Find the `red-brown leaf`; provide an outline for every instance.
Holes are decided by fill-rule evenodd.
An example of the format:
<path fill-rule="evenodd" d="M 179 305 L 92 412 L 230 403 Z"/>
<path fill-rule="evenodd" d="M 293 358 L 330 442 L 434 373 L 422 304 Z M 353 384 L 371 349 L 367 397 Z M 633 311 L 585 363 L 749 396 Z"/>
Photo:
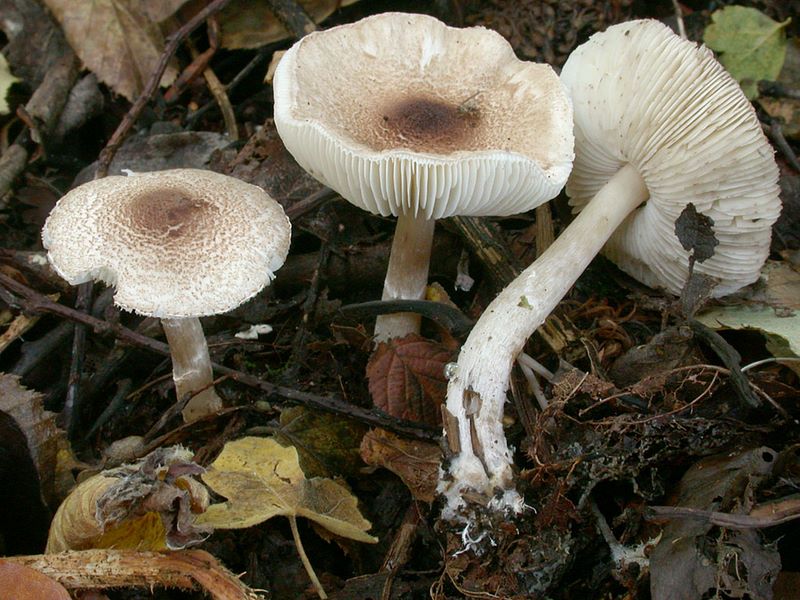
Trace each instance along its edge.
<path fill-rule="evenodd" d="M 367 374 L 369 381 L 369 390 L 375 406 L 396 417 L 422 422 L 432 425 L 440 425 L 440 406 L 445 398 L 447 383 L 444 373 L 444 366 L 453 359 L 451 351 L 440 344 L 414 334 L 401 338 L 393 339 L 386 343 L 381 343 L 374 352 L 367 366 Z"/>

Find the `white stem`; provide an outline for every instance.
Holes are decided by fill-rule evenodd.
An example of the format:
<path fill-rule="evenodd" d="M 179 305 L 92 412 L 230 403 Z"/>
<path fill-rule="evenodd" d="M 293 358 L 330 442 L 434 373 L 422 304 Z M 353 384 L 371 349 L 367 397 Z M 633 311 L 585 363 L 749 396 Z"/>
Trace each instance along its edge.
<path fill-rule="evenodd" d="M 410 300 L 424 299 L 428 276 L 435 221 L 421 216 L 400 215 L 397 222 L 382 296 L 383 300 L 403 299 Z M 375 336 L 376 342 L 386 341 L 420 331 L 420 316 L 413 313 L 397 313 L 378 316 L 375 327 Z"/>
<path fill-rule="evenodd" d="M 460 450 L 450 464 L 451 479 L 439 485 L 447 497 L 451 517 L 462 503 L 460 495 L 467 488 L 492 497 L 496 487 L 506 491 L 512 488 L 512 461 L 503 430 L 503 410 L 513 362 L 530 335 L 541 325 L 625 218 L 649 196 L 643 180 L 634 168 L 628 165 L 622 168 L 598 193 L 550 247 L 499 294 L 478 320 L 461 350 L 456 368 L 448 384 L 446 408 L 454 418 L 445 419 L 451 430 L 457 422 L 457 431 L 445 430 L 448 436 L 457 436 L 457 440 L 448 440 L 450 447 Z M 511 500 L 514 494 L 505 494 Z"/>
<path fill-rule="evenodd" d="M 188 394 L 194 394 L 184 408 L 182 414 L 185 422 L 189 422 L 218 411 L 224 405 L 212 386 L 213 374 L 209 352 L 199 318 L 191 317 L 190 318 L 165 319 L 161 321 L 170 349 L 173 367 L 173 377 L 176 389 L 177 399 L 182 399 Z"/>

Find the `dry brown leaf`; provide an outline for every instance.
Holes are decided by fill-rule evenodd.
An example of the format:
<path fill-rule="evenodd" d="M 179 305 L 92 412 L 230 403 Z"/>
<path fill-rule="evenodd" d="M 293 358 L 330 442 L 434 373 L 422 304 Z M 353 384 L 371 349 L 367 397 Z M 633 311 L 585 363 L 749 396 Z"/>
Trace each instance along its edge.
<path fill-rule="evenodd" d="M 369 390 L 375 406 L 396 417 L 417 421 L 436 426 L 441 423 L 440 407 L 446 395 L 447 381 L 444 374 L 444 366 L 454 358 L 452 352 L 442 345 L 417 335 L 413 334 L 402 338 L 393 339 L 386 343 L 379 344 L 369 361 L 367 368 L 367 374 L 369 381 Z"/>
<path fill-rule="evenodd" d="M 38 470 L 43 497 L 55 506 L 74 484 L 71 469 L 75 463 L 70 451 L 65 432 L 56 425 L 56 414 L 45 410 L 42 396 L 37 392 L 29 390 L 20 384 L 19 377 L 8 374 L 0 374 L 0 411 L 12 417 L 26 437 L 29 451 Z"/>
<path fill-rule="evenodd" d="M 227 443 L 202 479 L 217 493 L 227 498 L 227 502 L 212 505 L 198 519 L 199 523 L 219 529 L 234 529 L 250 527 L 276 516 L 303 517 L 310 519 L 337 535 L 363 542 L 374 543 L 378 540 L 365 532 L 372 526 L 358 511 L 356 498 L 346 488 L 330 479 L 317 478 L 307 479 L 300 467 L 297 451 L 294 447 L 284 447 L 272 438 L 247 437 Z"/>
<path fill-rule="evenodd" d="M 176 13 L 189 0 L 139 0 L 141 9 L 150 21 L 154 23 L 159 23 Z"/>
<path fill-rule="evenodd" d="M 361 456 L 367 464 L 383 467 L 399 476 L 416 499 L 430 503 L 435 499 L 441 459 L 441 449 L 435 444 L 402 438 L 390 432 L 380 429 L 375 429 L 368 432 L 364 437 L 361 444 Z"/>
<path fill-rule="evenodd" d="M 250 49 L 292 37 L 292 36 L 274 15 L 272 11 L 268 0 L 234 0 L 220 13 L 219 18 L 222 35 L 222 46 L 229 49 Z M 317 24 L 332 14 L 337 8 L 355 3 L 358 0 L 299 0 L 299 4 L 304 10 Z"/>
<path fill-rule="evenodd" d="M 70 600 L 70 596 L 66 589 L 56 581 L 34 569 L 26 566 L 0 560 L 0 597 L 17 600 Z"/>
<path fill-rule="evenodd" d="M 191 461 L 191 452 L 179 447 L 157 449 L 137 463 L 105 471 L 82 482 L 59 507 L 51 525 L 46 553 L 95 548 L 161 550 L 181 548 L 199 541 L 205 537 L 206 530 L 194 526 L 192 514 L 204 511 L 209 501 L 207 489 L 192 477 L 202 472 L 202 468 Z"/>
<path fill-rule="evenodd" d="M 61 0 L 45 0 L 45 3 L 61 26 L 69 43 L 83 63 L 103 82 L 116 92 L 131 101 L 139 94 L 157 65 L 164 48 L 163 36 L 157 25 L 148 19 L 143 8 L 137 0 L 97 0 L 87 1 Z M 175 78 L 177 71 L 174 66 L 168 66 L 161 81 L 161 85 L 169 85 Z"/>

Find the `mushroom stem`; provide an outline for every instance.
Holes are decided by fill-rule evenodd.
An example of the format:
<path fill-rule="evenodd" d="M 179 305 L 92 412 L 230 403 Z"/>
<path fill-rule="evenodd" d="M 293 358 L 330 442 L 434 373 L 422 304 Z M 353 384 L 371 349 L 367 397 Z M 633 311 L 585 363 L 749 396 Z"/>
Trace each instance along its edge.
<path fill-rule="evenodd" d="M 448 501 L 449 516 L 455 516 L 464 490 L 471 489 L 492 498 L 496 487 L 509 491 L 512 487 L 512 461 L 503 430 L 503 410 L 513 362 L 528 338 L 545 320 L 617 228 L 649 195 L 644 182 L 634 167 L 626 165 L 617 172 L 546 251 L 514 280 L 491 302 L 473 328 L 460 353 L 456 369 L 448 384 L 446 408 L 451 417 L 445 419 L 445 430 L 450 448 L 457 454 L 450 464 L 451 480 L 439 484 Z M 494 507 L 519 509 L 518 496 L 508 492 Z"/>
<path fill-rule="evenodd" d="M 382 300 L 405 299 L 417 300 L 424 298 L 427 283 L 435 220 L 416 215 L 401 214 L 398 218 L 382 295 Z M 375 336 L 376 342 L 402 337 L 412 333 L 419 333 L 421 317 L 413 313 L 396 313 L 376 317 Z"/>
<path fill-rule="evenodd" d="M 182 414 L 185 422 L 190 422 L 219 410 L 223 405 L 213 386 L 213 371 L 206 341 L 199 318 L 189 317 L 185 318 L 162 319 L 161 323 L 169 344 L 173 367 L 173 376 L 178 400 L 182 399 L 188 394 L 194 394 L 184 408 Z"/>

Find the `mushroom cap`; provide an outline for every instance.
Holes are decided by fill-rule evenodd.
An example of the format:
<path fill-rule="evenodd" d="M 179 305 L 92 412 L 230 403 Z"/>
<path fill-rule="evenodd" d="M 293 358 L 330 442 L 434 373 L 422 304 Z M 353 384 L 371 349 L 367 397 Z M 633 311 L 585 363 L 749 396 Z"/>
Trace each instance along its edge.
<path fill-rule="evenodd" d="M 150 316 L 165 318 L 196 317 L 227 312 L 256 294 L 268 284 L 287 256 L 290 240 L 291 226 L 280 205 L 260 188 L 231 177 L 208 171 L 189 169 L 163 171 L 108 177 L 83 184 L 69 192 L 59 200 L 43 227 L 42 238 L 50 261 L 58 273 L 73 285 L 97 279 L 116 287 L 115 303 L 124 309 Z"/>
<path fill-rule="evenodd" d="M 508 43 L 496 32 L 478 27 L 463 29 L 451 28 L 432 17 L 418 14 L 384 13 L 303 37 L 283 56 L 274 76 L 275 124 L 288 150 L 303 168 L 357 206 L 382 216 L 405 214 L 437 218 L 453 215 L 508 215 L 528 210 L 554 197 L 563 186 L 571 168 L 573 145 L 570 102 L 562 85 L 550 66 L 519 61 Z"/>
<path fill-rule="evenodd" d="M 605 246 L 604 253 L 622 269 L 648 285 L 679 294 L 688 278 L 689 253 L 682 247 L 675 233 L 675 222 L 688 203 L 713 220 L 713 229 L 719 242 L 712 257 L 695 265 L 695 270 L 720 280 L 712 295 L 723 296 L 755 281 L 769 251 L 771 227 L 780 213 L 778 171 L 771 147 L 764 136 L 754 110 L 738 85 L 706 48 L 684 40 L 656 20 L 640 20 L 615 25 L 593 36 L 570 55 L 560 75 L 569 90 L 574 105 L 576 160 L 566 188 L 572 205 L 579 211 L 625 163 L 633 164 L 649 189 L 649 200 L 626 219 Z"/>

